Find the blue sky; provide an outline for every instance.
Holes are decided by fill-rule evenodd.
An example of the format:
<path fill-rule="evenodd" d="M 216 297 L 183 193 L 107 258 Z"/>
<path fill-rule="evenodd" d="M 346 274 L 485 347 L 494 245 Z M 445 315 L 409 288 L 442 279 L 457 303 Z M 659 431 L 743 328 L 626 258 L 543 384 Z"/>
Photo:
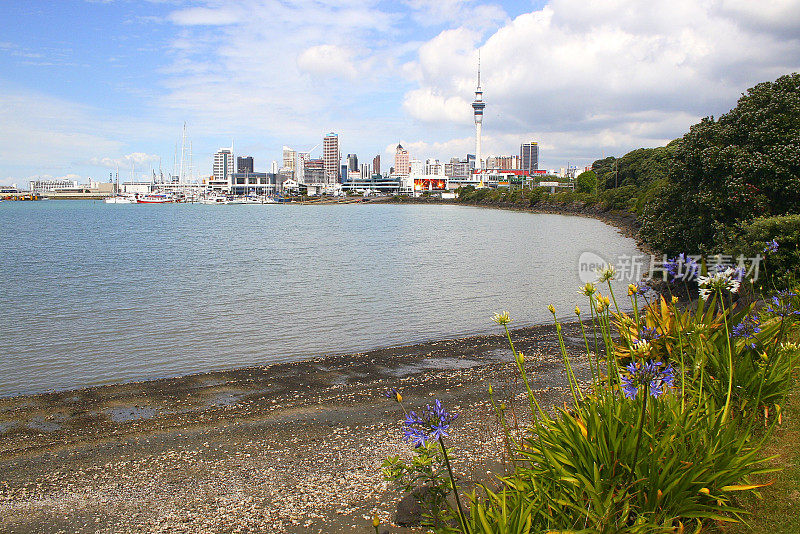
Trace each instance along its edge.
<path fill-rule="evenodd" d="M 411 149 L 412 157 L 448 159 L 474 150 L 470 103 L 473 95 L 477 49 L 481 49 L 485 95 L 484 154 L 516 153 L 521 140 L 539 140 L 543 168 L 588 164 L 604 155 L 619 155 L 638 146 L 658 146 L 684 133 L 699 117 L 726 112 L 749 86 L 800 69 L 800 2 L 773 0 L 758 3 L 735 0 L 614 1 L 488 2 L 449 0 L 364 1 L 346 0 L 69 1 L 0 1 L 0 183 L 26 185 L 31 178 L 41 176 L 106 179 L 119 165 L 122 178 L 160 166 L 171 170 L 175 145 L 186 121 L 197 175 L 210 175 L 213 151 L 234 141 L 237 154 L 254 156 L 257 170 L 266 170 L 285 144 L 305 151 L 316 145 L 329 130 L 340 133 L 343 154 L 354 152 L 365 162 L 380 153 L 387 163 L 398 140 Z"/>

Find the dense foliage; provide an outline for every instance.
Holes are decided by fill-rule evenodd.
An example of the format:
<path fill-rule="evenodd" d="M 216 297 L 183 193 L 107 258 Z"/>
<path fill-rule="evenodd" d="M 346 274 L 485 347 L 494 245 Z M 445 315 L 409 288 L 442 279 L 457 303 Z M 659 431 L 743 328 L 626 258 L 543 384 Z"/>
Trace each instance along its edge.
<path fill-rule="evenodd" d="M 684 251 L 709 252 L 719 247 L 727 228 L 741 221 L 764 215 L 781 215 L 800 211 L 800 80 L 800 74 L 785 75 L 776 81 L 758 84 L 741 97 L 736 107 L 715 121 L 713 117 L 705 118 L 676 143 L 667 181 L 659 186 L 657 194 L 645 205 L 642 215 L 641 236 L 654 247 L 669 253 Z"/>

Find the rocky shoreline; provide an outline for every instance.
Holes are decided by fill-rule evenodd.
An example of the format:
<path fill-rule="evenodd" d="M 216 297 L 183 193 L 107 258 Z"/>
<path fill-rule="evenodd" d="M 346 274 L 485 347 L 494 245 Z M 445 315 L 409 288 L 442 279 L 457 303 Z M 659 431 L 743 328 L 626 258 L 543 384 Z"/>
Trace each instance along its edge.
<path fill-rule="evenodd" d="M 0 531 L 11 532 L 372 532 L 371 517 L 376 513 L 387 528 L 393 519 L 400 492 L 382 479 L 379 466 L 386 455 L 409 455 L 410 447 L 401 440 L 402 409 L 381 394 L 391 387 L 400 388 L 409 407 L 418 407 L 437 398 L 461 414 L 452 436 L 460 454 L 455 463 L 465 488 L 487 477 L 487 468 L 502 469 L 503 448 L 499 442 L 498 425 L 488 402 L 487 387 L 492 384 L 497 398 L 520 408 L 516 415 L 524 422 L 524 393 L 504 336 L 498 334 L 440 341 L 306 361 L 29 396 L 0 399 Z M 513 341 L 527 354 L 526 365 L 542 400 L 551 406 L 561 404 L 567 391 L 555 330 L 551 324 L 514 330 Z M 564 332 L 579 369 L 585 369 L 579 325 L 566 325 Z M 415 532 L 391 525 L 390 532 Z"/>

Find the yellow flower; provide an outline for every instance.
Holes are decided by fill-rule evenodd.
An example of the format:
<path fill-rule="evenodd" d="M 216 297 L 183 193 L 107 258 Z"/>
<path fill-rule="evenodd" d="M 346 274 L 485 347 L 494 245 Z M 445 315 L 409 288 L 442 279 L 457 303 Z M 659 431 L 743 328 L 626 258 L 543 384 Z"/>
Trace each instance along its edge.
<path fill-rule="evenodd" d="M 396 394 L 396 399 L 398 403 L 402 403 L 403 398 L 399 392 L 395 392 Z"/>
<path fill-rule="evenodd" d="M 590 282 L 587 282 L 586 284 L 579 289 L 579 293 L 581 293 L 586 296 L 591 296 L 596 290 L 596 285 Z"/>
<path fill-rule="evenodd" d="M 551 313 L 555 315 L 556 312 L 554 307 L 551 303 L 548 307 L 548 309 Z"/>
<path fill-rule="evenodd" d="M 490 396 L 493 395 L 493 388 L 491 384 L 488 387 L 488 392 Z"/>
<path fill-rule="evenodd" d="M 602 283 L 607 282 L 614 279 L 616 275 L 616 270 L 613 265 L 609 264 L 597 270 L 597 273 L 599 277 L 599 282 Z"/>
<path fill-rule="evenodd" d="M 581 312 L 580 308 L 576 305 L 575 310 L 574 310 L 576 315 L 579 316 L 580 316 Z"/>
<path fill-rule="evenodd" d="M 672 299 L 672 304 L 677 304 L 679 299 L 678 298 L 677 296 L 673 296 Z"/>
<path fill-rule="evenodd" d="M 522 352 L 518 352 L 518 360 L 520 364 L 524 363 L 525 357 L 524 353 Z"/>
<path fill-rule="evenodd" d="M 638 289 L 637 285 L 635 284 L 629 284 L 628 287 L 628 296 L 632 296 L 637 293 Z"/>
<path fill-rule="evenodd" d="M 380 523 L 379 519 L 377 515 L 374 515 L 372 521 L 373 527 L 377 528 L 380 524 Z"/>
<path fill-rule="evenodd" d="M 491 319 L 499 325 L 504 326 L 508 324 L 512 321 L 508 312 L 504 310 L 502 313 L 495 313 Z"/>

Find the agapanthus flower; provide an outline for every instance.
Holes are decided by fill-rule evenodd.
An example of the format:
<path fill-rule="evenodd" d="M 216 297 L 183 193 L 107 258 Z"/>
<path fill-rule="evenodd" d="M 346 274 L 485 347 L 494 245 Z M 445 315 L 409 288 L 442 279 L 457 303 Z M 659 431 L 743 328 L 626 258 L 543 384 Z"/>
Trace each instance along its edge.
<path fill-rule="evenodd" d="M 740 323 L 734 326 L 731 330 L 730 338 L 738 338 L 747 339 L 752 337 L 761 331 L 760 326 L 760 319 L 755 315 L 749 314 L 744 317 Z M 747 345 L 754 349 L 757 343 L 753 342 Z"/>
<path fill-rule="evenodd" d="M 657 332 L 657 327 L 651 327 L 642 326 L 639 330 L 637 336 L 637 340 L 652 341 L 662 336 Z"/>
<path fill-rule="evenodd" d="M 666 391 L 674 385 L 674 372 L 671 366 L 657 361 L 653 360 L 647 363 L 630 363 L 625 368 L 627 374 L 621 375 L 622 388 L 625 396 L 630 399 L 635 399 L 639 391 L 639 387 L 644 385 L 648 386 L 648 392 L 652 397 L 657 398 L 666 393 Z"/>
<path fill-rule="evenodd" d="M 795 308 L 793 300 L 798 294 L 788 290 L 780 290 L 777 294 L 772 296 L 771 301 L 766 310 L 780 317 L 786 318 L 797 315 L 800 315 L 800 311 Z"/>
<path fill-rule="evenodd" d="M 706 301 L 714 292 L 728 291 L 732 293 L 736 293 L 740 286 L 740 281 L 737 277 L 737 273 L 735 269 L 729 267 L 724 270 L 713 273 L 706 276 L 702 276 L 698 277 L 699 296 Z"/>
<path fill-rule="evenodd" d="M 505 311 L 501 313 L 495 313 L 491 319 L 499 325 L 504 326 L 512 322 L 509 312 Z"/>
<path fill-rule="evenodd" d="M 610 264 L 608 264 L 603 267 L 596 270 L 599 278 L 599 282 L 602 283 L 607 282 L 614 279 L 616 275 L 616 270 L 614 266 Z"/>
<path fill-rule="evenodd" d="M 434 401 L 434 405 L 426 405 L 419 416 L 415 411 L 409 412 L 404 422 L 404 439 L 410 442 L 416 447 L 424 446 L 426 441 L 435 440 L 439 440 L 440 438 L 447 437 L 451 422 L 457 418 L 459 414 L 452 414 L 448 412 L 442 407 L 441 403 L 438 399 Z"/>
<path fill-rule="evenodd" d="M 691 280 L 695 279 L 700 271 L 700 266 L 695 257 L 680 253 L 677 257 L 667 260 L 664 265 L 665 270 L 669 276 L 670 281 L 683 280 Z"/>
<path fill-rule="evenodd" d="M 580 293 L 588 297 L 595 293 L 597 288 L 595 284 L 590 282 L 587 282 L 586 284 L 579 289 L 579 293 Z"/>
<path fill-rule="evenodd" d="M 772 238 L 772 240 L 765 243 L 766 246 L 763 250 L 764 253 L 773 253 L 777 252 L 778 248 L 778 244 L 776 240 Z"/>

